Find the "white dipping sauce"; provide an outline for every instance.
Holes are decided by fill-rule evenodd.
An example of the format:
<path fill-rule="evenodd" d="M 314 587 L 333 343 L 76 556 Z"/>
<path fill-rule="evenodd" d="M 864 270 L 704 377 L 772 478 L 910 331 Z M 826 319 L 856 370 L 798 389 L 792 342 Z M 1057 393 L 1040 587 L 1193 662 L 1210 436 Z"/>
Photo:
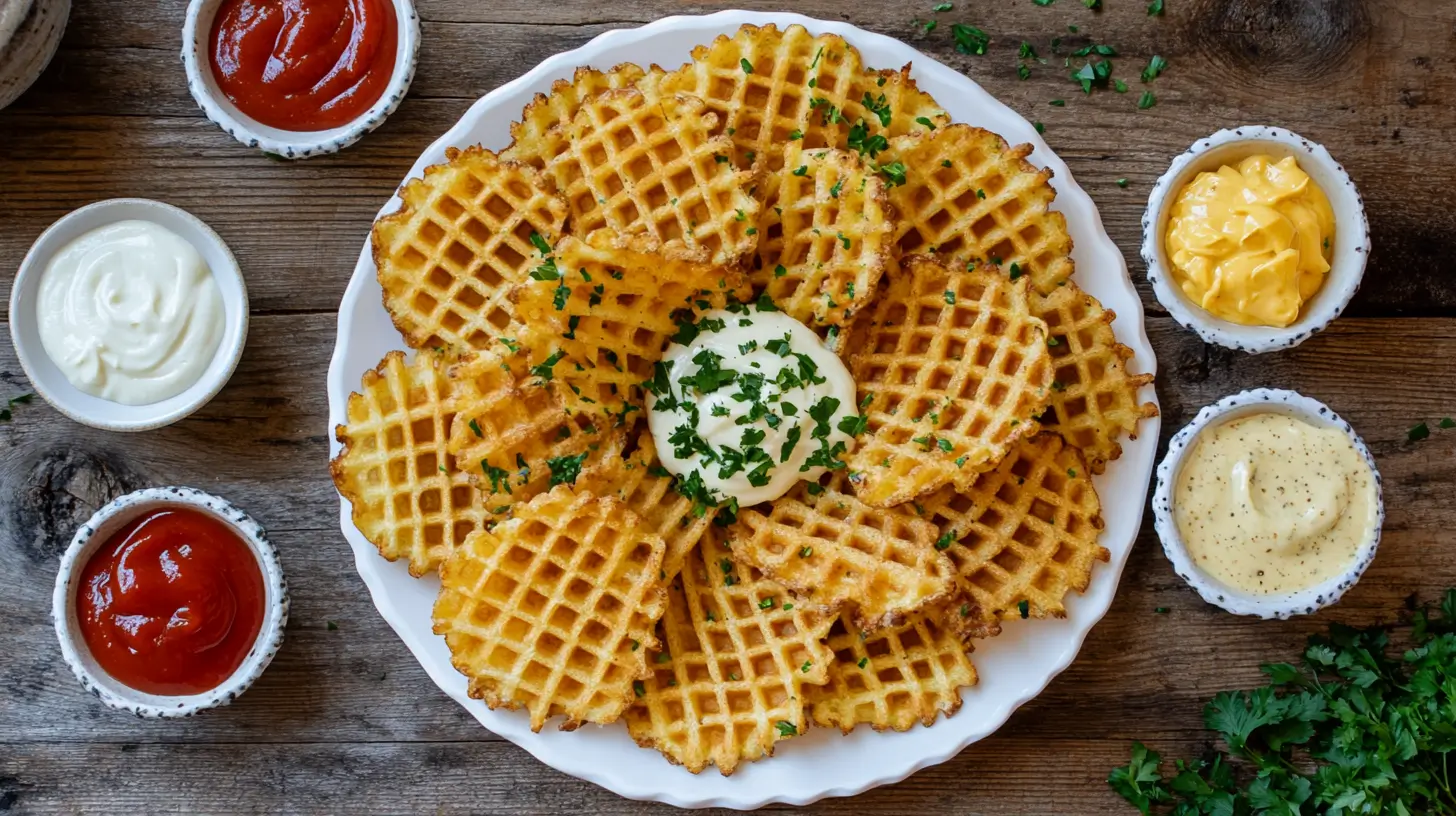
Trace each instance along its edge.
<path fill-rule="evenodd" d="M 658 367 L 657 386 L 648 386 L 648 422 L 659 457 L 667 470 L 682 479 L 700 480 L 712 495 L 745 507 L 779 497 L 801 480 L 816 480 L 827 468 L 819 463 L 839 459 L 851 438 L 838 425 L 856 416 L 855 383 L 843 363 L 807 326 L 780 312 L 744 307 L 737 311 L 715 310 L 700 317 L 699 332 L 687 345 L 672 343 Z M 705 367 L 719 376 L 704 378 Z"/>
<path fill-rule="evenodd" d="M 198 380 L 214 358 L 223 334 L 225 316 L 219 287 L 203 257 L 188 241 L 156 223 L 131 219 L 97 228 L 68 243 L 50 260 L 40 281 L 37 317 L 41 341 L 48 356 L 77 390 L 124 405 L 144 405 L 162 401 L 185 391 Z"/>

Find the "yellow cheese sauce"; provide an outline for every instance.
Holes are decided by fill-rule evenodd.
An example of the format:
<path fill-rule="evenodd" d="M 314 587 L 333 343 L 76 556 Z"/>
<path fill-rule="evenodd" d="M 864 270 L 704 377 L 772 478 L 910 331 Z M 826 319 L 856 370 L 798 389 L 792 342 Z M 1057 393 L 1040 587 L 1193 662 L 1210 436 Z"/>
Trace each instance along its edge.
<path fill-rule="evenodd" d="M 1352 564 L 1360 547 L 1376 533 L 1378 502 L 1374 472 L 1343 431 L 1337 428 L 1320 428 L 1281 413 L 1259 413 L 1206 428 L 1188 452 L 1176 480 L 1174 513 L 1179 533 L 1192 560 L 1201 569 L 1234 589 L 1258 595 L 1283 594 L 1314 586 L 1342 573 Z"/>
<path fill-rule="evenodd" d="M 1287 327 L 1298 319 L 1302 305 L 1316 294 L 1329 271 L 1335 224 L 1333 211 L 1327 197 L 1290 156 L 1278 161 L 1267 155 L 1253 155 L 1233 166 L 1224 165 L 1215 172 L 1202 172 L 1179 192 L 1169 216 L 1165 246 L 1172 266 L 1171 277 L 1186 296 L 1214 316 L 1237 324 Z"/>

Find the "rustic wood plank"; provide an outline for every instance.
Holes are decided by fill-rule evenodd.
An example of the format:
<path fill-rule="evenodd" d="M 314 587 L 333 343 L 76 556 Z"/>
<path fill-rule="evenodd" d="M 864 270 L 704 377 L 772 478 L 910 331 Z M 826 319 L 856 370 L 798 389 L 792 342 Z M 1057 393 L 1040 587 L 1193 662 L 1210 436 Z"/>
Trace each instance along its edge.
<path fill-rule="evenodd" d="M 101 808 L 104 779 L 134 778 L 145 757 L 181 756 L 209 781 L 195 788 L 177 788 L 176 802 L 211 811 L 213 790 L 267 807 L 308 808 L 309 799 L 266 799 L 261 787 L 324 791 L 365 799 L 398 789 L 394 782 L 369 784 L 376 763 L 411 769 L 423 791 L 410 800 L 382 799 L 372 807 L 448 807 L 445 782 L 433 779 L 434 769 L 498 767 L 525 789 L 560 786 L 557 776 L 514 748 L 474 745 L 498 740 L 438 691 L 373 609 L 335 525 L 338 504 L 321 465 L 326 455 L 324 375 L 332 342 L 332 315 L 258 317 L 247 354 L 232 384 L 198 416 L 153 434 L 125 439 L 79 427 L 34 402 L 0 428 L 0 556 L 0 612 L 9 624 L 0 636 L 0 650 L 17 657 L 0 663 L 0 789 L 8 777 L 38 812 L 55 805 Z M 888 812 L 909 802 L 933 806 L 952 790 L 992 812 L 1023 812 L 1042 795 L 1053 812 L 1093 812 L 1101 794 L 1099 776 L 1120 760 L 1130 738 L 1169 739 L 1183 747 L 1205 739 L 1198 712 L 1215 690 L 1257 683 L 1259 663 L 1296 654 L 1304 636 L 1333 620 L 1362 625 L 1393 621 L 1411 592 L 1427 598 L 1456 581 L 1456 553 L 1438 545 L 1439 531 L 1456 524 L 1456 509 L 1440 498 L 1456 476 L 1456 433 L 1440 433 L 1417 445 L 1404 441 L 1410 423 L 1438 417 L 1456 401 L 1456 319 L 1346 320 L 1293 352 L 1262 359 L 1216 353 L 1163 317 L 1148 326 L 1162 357 L 1165 437 L 1208 401 L 1250 384 L 1290 386 L 1322 398 L 1347 415 L 1370 443 L 1384 474 L 1390 514 L 1380 557 L 1346 601 L 1318 617 L 1274 624 L 1234 618 L 1204 604 L 1171 572 L 1147 523 L 1111 613 L 1093 632 L 1076 664 L 994 738 L 948 767 L 919 775 L 874 806 Z M 106 709 L 81 691 L 60 660 L 46 612 L 56 557 L 76 523 L 112 494 L 163 481 L 194 484 L 233 498 L 265 522 L 282 552 L 296 603 L 285 647 L 255 688 L 229 708 L 181 722 L 144 722 Z M 1040 776 L 1044 755 L 1024 745 L 1055 743 L 1061 753 L 1069 739 L 1092 745 L 1065 765 L 1073 775 L 1048 792 Z M 561 795 L 609 812 L 621 802 L 581 782 L 564 786 Z M 0 349 L 1 397 L 23 388 L 11 348 Z M 488 787 L 465 800 L 470 809 L 508 808 L 513 800 Z M 97 775 L 39 770 L 57 761 L 94 764 Z M 303 763 L 291 760 L 293 743 L 322 758 Z M 119 752 L 121 743 L 145 743 L 144 753 Z M 965 787 L 960 777 L 994 779 Z M 340 765 L 326 757 L 362 757 Z M 550 800 L 542 812 L 570 806 Z"/>
<path fill-rule="evenodd" d="M 234 248 L 248 278 L 255 314 L 249 347 L 234 381 L 199 415 L 164 430 L 126 437 L 79 427 L 38 402 L 22 406 L 0 434 L 0 665 L 0 812 L 246 811 L 658 813 L 551 770 L 483 729 L 435 687 L 373 608 L 337 526 L 337 499 L 327 479 L 324 377 L 334 338 L 334 313 L 374 214 L 421 150 L 478 98 L 540 60 L 612 28 L 731 4 L 633 0 L 610 4 L 421 0 L 427 44 L 412 95 L 382 129 L 340 155 L 287 165 L 240 146 L 201 116 L 187 94 L 176 52 L 184 4 L 93 0 L 76 6 L 61 52 L 43 79 L 0 118 L 0 269 L 14 269 L 35 235 L 68 210 L 99 198 L 137 194 L 181 204 L 211 223 Z M 1292 387 L 1330 403 L 1366 437 L 1384 474 L 1388 516 L 1380 557 L 1341 604 L 1313 618 L 1278 623 L 1236 619 L 1202 602 L 1168 567 L 1147 520 L 1113 606 L 1070 669 L 996 735 L 949 763 L 851 801 L 826 802 L 817 812 L 1129 813 L 1101 782 L 1137 737 L 1170 755 L 1196 754 L 1208 745 L 1199 710 L 1216 690 L 1259 683 L 1258 664 L 1295 655 L 1305 636 L 1334 620 L 1357 625 L 1398 622 L 1408 597 L 1430 598 L 1456 581 L 1456 554 L 1441 538 L 1455 523 L 1456 431 L 1407 443 L 1409 426 L 1456 413 L 1456 284 L 1446 266 L 1456 241 L 1456 213 L 1431 201 L 1456 183 L 1452 154 L 1456 5 L 1170 0 L 1165 18 L 1147 18 L 1141 2 L 1112 2 L 1095 14 L 1076 2 L 968 4 L 935 16 L 925 2 L 853 6 L 830 0 L 801 0 L 794 10 L 896 36 L 965 72 L 1030 119 L 1046 124 L 1046 138 L 1096 200 L 1106 226 L 1141 282 L 1139 222 L 1151 183 L 1189 142 L 1227 124 L 1272 121 L 1324 142 L 1349 168 L 1366 199 L 1376 244 L 1368 277 L 1347 318 L 1295 351 L 1253 358 L 1206 346 L 1153 308 L 1147 327 L 1159 356 L 1165 439 L 1205 404 L 1244 387 Z M 56 559 L 76 524 L 111 495 L 163 482 L 195 485 L 230 497 L 262 520 L 281 549 L 295 599 L 286 645 L 260 682 L 233 706 L 182 722 L 143 722 L 106 709 L 81 691 L 60 660 L 47 614 Z M 1117 46 L 1117 71 L 1133 92 L 1084 95 L 1068 81 L 1060 56 L 1091 41 Z M 1170 60 L 1151 111 L 1136 112 L 1137 73 L 1153 52 Z M 992 34 L 991 52 L 981 58 L 955 53 L 949 23 L 968 22 Z M 0 340 L 0 399 L 29 390 L 7 340 Z M 1050 61 L 1017 80 L 1015 47 L 1025 39 Z M 731 5 L 772 11 L 778 0 L 743 0 Z M 915 18 L 940 21 L 928 36 Z"/>
<path fill-rule="evenodd" d="M 1456 314 L 1456 292 L 1444 263 L 1452 254 L 1456 212 L 1427 205 L 1432 191 L 1456 186 L 1456 168 L 1449 160 L 1447 101 L 1456 90 L 1445 33 L 1456 23 L 1456 6 L 1370 8 L 1350 2 L 1259 13 L 1257 4 L 1170 4 L 1166 18 L 1148 18 L 1135 3 L 1094 14 L 1068 1 L 1045 9 L 1025 4 L 931 15 L 927 8 L 887 5 L 855 10 L 852 22 L 904 39 L 968 74 L 1029 118 L 1046 123 L 1046 138 L 1092 195 L 1151 307 L 1137 251 L 1147 192 L 1173 156 L 1198 138 L 1233 122 L 1275 122 L 1323 142 L 1346 164 L 1366 198 L 1375 244 L 1370 272 L 1351 315 Z M 141 8 L 113 0 L 81 8 L 55 62 L 35 88 L 0 116 L 0 140 L 8 160 L 0 163 L 1 267 L 14 267 L 38 232 L 66 211 L 95 199 L 124 195 L 156 196 L 191 209 L 218 229 L 239 255 L 259 309 L 334 309 L 374 215 L 422 148 L 451 125 L 472 101 L 550 54 L 575 47 L 610 27 L 720 7 L 639 2 L 582 16 L 577 5 L 424 3 L 426 46 L 411 96 L 385 126 L 345 153 L 297 164 L 279 164 L 237 143 L 202 117 L 188 94 L 176 51 L 181 3 Z M 1062 40 L 1059 55 L 1092 41 L 1118 46 L 1118 73 L 1134 86 L 1127 96 L 1104 90 L 1084 98 L 1050 48 L 1053 37 Z M 979 57 L 956 54 L 947 31 L 952 20 L 970 20 L 994 35 L 991 52 Z M 1164 55 L 1173 67 L 1152 85 L 1160 101 L 1151 111 L 1136 112 L 1137 73 L 1154 52 Z M 1025 81 L 1016 80 L 1015 46 L 1024 39 L 1050 60 Z M 841 3 L 816 0 L 795 9 L 835 19 L 846 16 Z M 911 22 L 916 15 L 944 21 L 929 37 Z"/>

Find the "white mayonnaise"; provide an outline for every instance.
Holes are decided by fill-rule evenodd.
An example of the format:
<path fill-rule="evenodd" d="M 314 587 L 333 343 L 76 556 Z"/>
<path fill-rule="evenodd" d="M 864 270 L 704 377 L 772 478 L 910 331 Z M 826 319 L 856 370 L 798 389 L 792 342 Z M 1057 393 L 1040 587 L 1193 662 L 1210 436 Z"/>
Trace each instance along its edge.
<path fill-rule="evenodd" d="M 779 497 L 800 480 L 816 480 L 826 469 L 823 463 L 840 458 L 851 438 L 839 424 L 856 418 L 855 384 L 844 364 L 804 324 L 780 312 L 745 306 L 709 312 L 698 319 L 698 334 L 685 345 L 673 343 L 657 367 L 647 398 L 649 426 L 661 461 L 668 471 L 689 482 L 698 478 L 716 499 L 748 506 Z"/>
<path fill-rule="evenodd" d="M 155 223 L 129 219 L 98 228 L 70 242 L 52 257 L 41 279 L 37 311 L 40 336 L 46 353 L 77 390 L 124 405 L 146 405 L 174 397 L 195 383 L 213 360 L 223 335 L 225 316 L 219 287 L 203 257 L 188 241 Z"/>

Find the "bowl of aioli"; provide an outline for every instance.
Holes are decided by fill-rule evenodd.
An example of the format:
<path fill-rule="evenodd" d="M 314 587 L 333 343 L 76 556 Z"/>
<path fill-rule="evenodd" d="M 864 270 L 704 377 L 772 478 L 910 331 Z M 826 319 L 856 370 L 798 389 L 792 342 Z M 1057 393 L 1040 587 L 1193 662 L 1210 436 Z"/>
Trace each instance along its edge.
<path fill-rule="evenodd" d="M 1143 237 L 1141 250 L 1156 297 L 1178 322 L 1208 342 L 1251 354 L 1292 348 L 1323 329 L 1343 312 L 1361 283 L 1370 249 L 1368 224 L 1360 194 L 1344 168 L 1322 146 L 1284 128 L 1243 126 L 1222 130 L 1197 142 L 1177 158 L 1154 186 L 1142 221 Z"/>
<path fill-rule="evenodd" d="M 205 223 L 179 208 L 146 199 L 109 199 L 79 208 L 54 223 L 37 239 L 22 262 L 12 288 L 9 315 L 11 337 L 23 369 L 38 393 L 52 406 L 77 422 L 106 430 L 141 431 L 164 426 L 188 416 L 216 396 L 233 372 L 245 346 L 248 322 L 248 297 L 241 271 L 226 244 Z"/>
<path fill-rule="evenodd" d="M 399 106 L 413 79 L 421 37 L 419 19 L 413 0 L 190 0 L 183 32 L 182 56 L 192 96 L 210 120 L 245 145 L 285 159 L 301 159 L 340 151 L 379 126 Z"/>
<path fill-rule="evenodd" d="M 1153 504 L 1155 527 L 1174 570 L 1209 602 L 1235 614 L 1281 619 L 1310 613 L 1334 603 L 1359 580 L 1378 549 L 1384 516 L 1380 477 L 1368 448 L 1350 425 L 1321 402 L 1288 390 L 1258 389 L 1232 395 L 1202 409 L 1194 420 L 1174 436 L 1156 474 Z"/>
<path fill-rule="evenodd" d="M 52 616 L 64 659 L 84 687 L 108 706 L 146 717 L 182 717 L 232 702 L 264 671 L 281 645 L 290 602 L 278 554 L 257 522 L 224 499 L 186 487 L 147 488 L 112 500 L 78 529 L 61 560 L 53 594 Z"/>

